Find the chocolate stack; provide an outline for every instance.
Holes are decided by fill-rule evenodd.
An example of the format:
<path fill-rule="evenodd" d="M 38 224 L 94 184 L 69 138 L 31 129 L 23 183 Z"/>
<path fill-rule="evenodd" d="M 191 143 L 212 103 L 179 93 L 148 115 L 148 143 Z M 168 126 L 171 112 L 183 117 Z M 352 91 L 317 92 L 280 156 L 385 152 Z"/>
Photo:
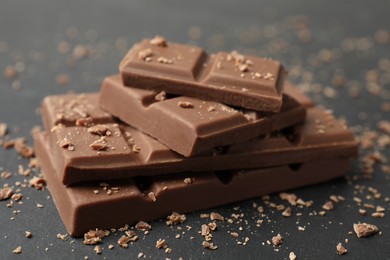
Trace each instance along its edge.
<path fill-rule="evenodd" d="M 207 55 L 202 49 L 193 46 L 170 43 L 160 36 L 135 44 L 120 64 L 120 74 L 107 77 L 103 83 L 100 93 L 70 94 L 46 97 L 42 104 L 42 117 L 46 131 L 36 134 L 36 153 L 54 200 L 68 232 L 73 236 L 79 236 L 90 229 L 105 229 L 157 219 L 175 212 L 183 213 L 212 207 L 301 186 L 317 183 L 345 175 L 350 168 L 350 158 L 357 155 L 357 145 L 351 132 L 342 121 L 335 119 L 331 112 L 321 107 L 315 107 L 311 100 L 285 81 L 285 72 L 280 63 L 269 59 L 244 56 L 236 52 Z"/>

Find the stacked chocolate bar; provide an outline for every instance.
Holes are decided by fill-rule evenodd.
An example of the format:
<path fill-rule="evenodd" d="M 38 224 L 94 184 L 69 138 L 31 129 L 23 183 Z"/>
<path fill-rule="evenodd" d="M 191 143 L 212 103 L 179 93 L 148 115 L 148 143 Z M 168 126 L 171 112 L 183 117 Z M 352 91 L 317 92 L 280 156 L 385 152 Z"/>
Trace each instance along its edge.
<path fill-rule="evenodd" d="M 105 229 L 161 218 L 175 212 L 183 213 L 212 207 L 301 186 L 317 183 L 345 175 L 350 168 L 350 158 L 357 155 L 357 145 L 351 132 L 342 121 L 335 119 L 330 111 L 314 106 L 311 100 L 285 81 L 285 71 L 279 62 L 268 59 L 243 56 L 237 52 L 208 55 L 198 47 L 171 43 L 160 37 L 136 43 L 120 63 L 120 74 L 107 77 L 103 83 L 100 93 L 70 94 L 46 97 L 42 104 L 42 117 L 46 130 L 36 135 L 36 153 L 54 200 L 68 232 L 73 236 L 79 236 L 90 229 L 100 228 Z"/>

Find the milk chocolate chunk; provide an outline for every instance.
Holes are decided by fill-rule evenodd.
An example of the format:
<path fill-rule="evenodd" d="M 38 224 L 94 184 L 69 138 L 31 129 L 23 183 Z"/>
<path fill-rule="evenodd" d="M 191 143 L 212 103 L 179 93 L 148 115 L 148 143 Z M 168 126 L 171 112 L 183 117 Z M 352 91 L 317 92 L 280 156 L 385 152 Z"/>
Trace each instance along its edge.
<path fill-rule="evenodd" d="M 123 226 L 127 224 L 135 224 L 140 220 L 149 221 L 168 216 L 173 212 L 184 213 L 213 207 L 279 191 L 326 181 L 346 174 L 350 167 L 349 158 L 331 158 L 308 162 L 298 165 L 287 165 L 261 169 L 241 170 L 222 172 L 181 173 L 162 176 L 154 176 L 125 179 L 118 181 L 108 181 L 105 187 L 116 187 L 117 192 L 108 194 L 103 188 L 98 181 L 65 187 L 61 181 L 61 169 L 51 151 L 48 141 L 43 134 L 38 134 L 36 142 L 36 152 L 44 175 L 47 180 L 49 189 L 62 219 L 70 235 L 75 236 L 81 236 L 89 230 L 97 228 L 104 229 Z M 190 177 L 193 182 L 189 185 L 182 181 Z M 102 217 L 102 212 L 110 212 L 109 217 Z M 155 195 L 153 200 L 147 195 L 152 193 Z"/>
<path fill-rule="evenodd" d="M 301 163 L 320 159 L 338 157 L 351 157 L 357 155 L 357 144 L 352 134 L 343 122 L 335 119 L 330 112 L 322 108 L 308 108 L 307 120 L 302 124 L 274 133 L 268 137 L 262 137 L 224 147 L 209 150 L 192 157 L 186 157 L 174 152 L 153 138 L 123 123 L 112 123 L 112 118 L 108 118 L 108 123 L 100 122 L 109 129 L 110 135 L 102 136 L 90 133 L 87 127 L 58 125 L 54 127 L 49 127 L 45 134 L 56 162 L 56 168 L 62 182 L 67 185 L 90 180 L 100 180 L 117 179 L 141 176 L 168 174 L 189 171 L 197 172 L 210 170 L 217 171 L 223 170 L 242 169 L 276 166 L 284 164 Z M 108 148 L 101 150 L 92 149 L 91 145 L 102 137 Z M 75 148 L 70 150 L 60 146 L 59 142 L 65 139 Z M 47 118 L 43 121 L 55 122 L 54 118 Z M 53 113 L 43 113 L 44 116 L 49 116 Z M 46 110 L 51 111 L 49 105 Z M 83 94 L 87 97 L 91 94 Z M 51 97 L 57 100 L 59 97 Z"/>
<path fill-rule="evenodd" d="M 261 111 L 278 112 L 282 106 L 283 88 L 285 73 L 282 65 L 278 62 L 270 59 L 244 56 L 235 51 L 230 53 L 221 52 L 210 55 L 206 54 L 201 48 L 193 46 L 166 42 L 164 46 L 156 44 L 148 38 L 139 43 L 135 44 L 121 62 L 119 67 L 124 84 L 128 86 L 158 91 L 202 99 L 215 101 L 235 106 Z"/>
<path fill-rule="evenodd" d="M 122 81 L 119 75 L 115 75 L 106 78 L 102 85 L 99 100 L 100 107 L 130 125 L 155 138 L 171 149 L 185 156 L 190 156 L 218 146 L 222 146 L 245 141 L 263 135 L 267 135 L 272 132 L 304 121 L 306 114 L 306 108 L 293 98 L 285 95 L 283 99 L 283 104 L 280 113 L 261 112 L 243 109 L 237 109 L 212 101 L 205 101 L 193 98 L 181 96 L 166 96 L 161 100 L 158 92 L 123 86 Z"/>

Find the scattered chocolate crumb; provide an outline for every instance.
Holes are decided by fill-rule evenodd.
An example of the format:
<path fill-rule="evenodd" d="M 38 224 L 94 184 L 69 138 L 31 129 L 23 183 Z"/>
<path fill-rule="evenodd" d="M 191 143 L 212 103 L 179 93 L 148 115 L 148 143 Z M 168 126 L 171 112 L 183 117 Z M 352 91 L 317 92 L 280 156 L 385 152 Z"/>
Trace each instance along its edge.
<path fill-rule="evenodd" d="M 84 127 L 91 127 L 89 126 L 93 125 L 93 119 L 90 117 L 81 117 L 83 118 L 79 118 L 75 121 L 75 125 L 77 126 Z"/>
<path fill-rule="evenodd" d="M 212 243 L 211 243 L 207 241 L 203 241 L 202 244 L 203 247 L 207 249 L 214 250 L 216 250 L 218 247 Z"/>
<path fill-rule="evenodd" d="M 37 208 L 43 208 L 44 206 L 44 205 L 37 203 Z"/>
<path fill-rule="evenodd" d="M 274 246 L 278 246 L 282 244 L 282 240 L 283 240 L 282 236 L 279 234 L 275 235 L 277 236 L 272 237 L 272 242 Z"/>
<path fill-rule="evenodd" d="M 4 137 L 7 133 L 8 129 L 7 124 L 3 123 L 0 122 L 0 137 Z"/>
<path fill-rule="evenodd" d="M 11 177 L 13 175 L 8 171 L 4 171 L 1 173 L 1 177 L 5 179 L 7 179 Z"/>
<path fill-rule="evenodd" d="M 22 199 L 23 197 L 24 196 L 20 193 L 15 193 L 17 194 L 13 194 L 11 197 L 12 200 L 16 202 Z"/>
<path fill-rule="evenodd" d="M 337 254 L 342 255 L 347 253 L 347 249 L 341 244 L 343 243 L 338 243 L 336 247 L 337 251 Z"/>
<path fill-rule="evenodd" d="M 363 216 L 367 215 L 367 211 L 364 209 L 359 209 L 359 214 L 363 215 Z"/>
<path fill-rule="evenodd" d="M 108 149 L 109 147 L 106 142 L 107 141 L 101 140 L 103 139 L 99 139 L 97 140 L 96 140 L 92 143 L 89 145 L 93 150 L 100 151 L 104 151 Z"/>
<path fill-rule="evenodd" d="M 58 141 L 57 142 L 60 147 L 67 149 L 70 151 L 74 151 L 75 150 L 74 146 L 70 140 L 66 137 L 64 137 L 64 138 Z"/>
<path fill-rule="evenodd" d="M 96 253 L 97 254 L 101 254 L 102 253 L 102 249 L 101 246 L 97 245 L 94 247 L 95 254 Z"/>
<path fill-rule="evenodd" d="M 132 147 L 132 152 L 137 153 L 139 153 L 141 150 L 141 148 L 136 144 L 135 143 Z"/>
<path fill-rule="evenodd" d="M 190 102 L 179 101 L 178 104 L 179 107 L 184 108 L 194 108 L 194 105 Z"/>
<path fill-rule="evenodd" d="M 220 213 L 212 212 L 210 215 L 210 219 L 213 220 L 224 221 L 224 217 L 219 214 Z"/>
<path fill-rule="evenodd" d="M 117 242 L 121 247 L 126 248 L 128 247 L 128 243 L 131 241 L 130 237 L 126 236 L 124 236 L 124 235 L 120 237 Z"/>
<path fill-rule="evenodd" d="M 102 237 L 103 238 L 109 234 L 110 233 L 103 230 L 99 230 L 97 229 L 95 230 L 91 230 L 84 234 L 84 239 L 83 243 L 87 245 L 94 245 L 101 242 Z"/>
<path fill-rule="evenodd" d="M 25 237 L 27 238 L 31 238 L 32 237 L 32 233 L 29 231 L 25 231 Z"/>
<path fill-rule="evenodd" d="M 217 228 L 217 224 L 215 222 L 211 222 L 209 223 L 208 224 L 208 228 L 209 226 L 210 230 L 215 231 Z"/>
<path fill-rule="evenodd" d="M 184 214 L 182 215 L 176 212 L 174 212 L 169 216 L 167 218 L 166 224 L 168 225 L 172 225 L 182 223 L 186 220 L 186 218 Z"/>
<path fill-rule="evenodd" d="M 125 230 L 125 234 L 129 237 L 131 242 L 134 242 L 138 240 L 138 237 L 135 231 L 133 230 L 127 230 L 126 232 Z"/>
<path fill-rule="evenodd" d="M 22 248 L 23 247 L 19 246 L 12 251 L 14 254 L 21 254 L 22 252 Z"/>
<path fill-rule="evenodd" d="M 173 64 L 173 60 L 171 59 L 167 59 L 169 58 L 163 57 L 162 56 L 158 58 L 157 61 L 157 62 L 165 64 Z"/>
<path fill-rule="evenodd" d="M 158 101 L 164 101 L 166 98 L 166 92 L 164 91 L 159 92 L 155 97 L 155 100 Z"/>
<path fill-rule="evenodd" d="M 110 250 L 114 248 L 114 245 L 110 244 L 108 245 L 108 249 L 110 249 Z"/>
<path fill-rule="evenodd" d="M 185 184 L 192 184 L 192 179 L 190 178 L 185 178 L 184 181 Z"/>
<path fill-rule="evenodd" d="M 138 255 L 138 259 L 139 258 L 145 257 L 144 253 L 140 252 Z"/>
<path fill-rule="evenodd" d="M 290 252 L 289 257 L 290 260 L 296 260 L 297 258 L 297 257 L 294 252 Z"/>
<path fill-rule="evenodd" d="M 167 246 L 166 241 L 163 239 L 158 239 L 156 243 L 156 247 L 157 249 L 166 248 Z"/>
<path fill-rule="evenodd" d="M 32 158 L 34 155 L 34 151 L 32 147 L 26 144 L 26 140 L 23 138 L 17 138 L 14 143 L 14 148 L 22 157 L 27 158 Z"/>
<path fill-rule="evenodd" d="M 97 125 L 92 126 L 87 129 L 88 133 L 101 136 L 110 136 L 111 134 L 111 132 L 109 128 L 105 125 L 101 124 L 97 124 Z"/>
<path fill-rule="evenodd" d="M 139 59 L 142 60 L 146 61 L 150 61 L 152 56 L 153 56 L 153 53 L 151 49 L 149 48 L 139 51 L 138 56 Z"/>
<path fill-rule="evenodd" d="M 41 190 L 44 186 L 46 184 L 46 180 L 44 178 L 40 177 L 34 177 L 29 181 L 29 185 L 32 187 L 36 188 L 37 190 Z"/>
<path fill-rule="evenodd" d="M 67 238 L 68 234 L 62 234 L 58 233 L 56 236 L 57 238 L 63 241 L 67 241 Z"/>
<path fill-rule="evenodd" d="M 156 197 L 154 192 L 150 192 L 149 191 L 148 196 L 154 203 L 156 201 Z"/>
<path fill-rule="evenodd" d="M 332 201 L 328 201 L 321 207 L 324 209 L 328 211 L 332 210 L 334 207 Z"/>
<path fill-rule="evenodd" d="M 147 223 L 143 221 L 139 221 L 135 226 L 135 228 L 141 231 L 147 231 L 151 230 L 151 225 L 150 225 Z"/>
<path fill-rule="evenodd" d="M 382 212 L 375 212 L 371 214 L 373 217 L 378 218 L 382 218 L 386 215 Z"/>
<path fill-rule="evenodd" d="M 290 217 L 292 213 L 291 207 L 288 207 L 282 212 L 282 216 L 286 217 Z"/>
<path fill-rule="evenodd" d="M 1 189 L 0 190 L 0 201 L 5 200 L 9 198 L 13 195 L 13 192 L 12 188 L 8 187 L 6 187 Z"/>
<path fill-rule="evenodd" d="M 359 238 L 361 237 L 365 237 L 373 235 L 379 232 L 379 230 L 377 226 L 371 224 L 365 223 L 360 223 L 356 224 L 357 223 L 353 224 L 353 227 L 356 234 Z"/>
<path fill-rule="evenodd" d="M 236 232 L 230 232 L 231 236 L 232 236 L 236 238 L 240 235 Z"/>
<path fill-rule="evenodd" d="M 209 235 L 210 231 L 210 229 L 208 225 L 204 224 L 201 226 L 201 234 L 202 236 L 206 236 Z"/>
<path fill-rule="evenodd" d="M 165 38 L 161 36 L 157 35 L 152 39 L 150 40 L 150 44 L 155 45 L 161 47 L 167 47 L 167 42 Z"/>

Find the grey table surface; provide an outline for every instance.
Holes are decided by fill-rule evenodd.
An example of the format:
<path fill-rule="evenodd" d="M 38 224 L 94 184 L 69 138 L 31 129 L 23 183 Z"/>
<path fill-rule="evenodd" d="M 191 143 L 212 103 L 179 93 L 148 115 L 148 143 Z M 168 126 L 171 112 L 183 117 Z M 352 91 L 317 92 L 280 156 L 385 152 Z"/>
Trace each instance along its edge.
<path fill-rule="evenodd" d="M 8 124 L 11 137 L 26 136 L 31 145 L 30 128 L 41 124 L 38 108 L 44 95 L 73 91 L 82 92 L 98 91 L 102 77 L 118 72 L 119 62 L 128 48 L 140 39 L 160 34 L 172 41 L 197 44 L 209 51 L 236 49 L 241 52 L 269 56 L 283 62 L 290 73 L 290 79 L 309 94 L 316 102 L 333 110 L 335 115 L 345 118 L 358 134 L 364 129 L 376 130 L 382 136 L 387 136 L 378 130 L 377 123 L 381 120 L 389 119 L 389 112 L 384 111 L 389 105 L 390 67 L 389 63 L 390 43 L 389 11 L 390 1 L 309 1 L 305 0 L 221 1 L 119 1 L 85 0 L 81 1 L 37 0 L 33 1 L 8 0 L 0 2 L 0 71 L 11 65 L 19 71 L 17 77 L 11 80 L 0 75 L 0 121 Z M 268 206 L 259 198 L 202 212 L 216 211 L 227 217 L 236 212 L 244 214 L 239 223 L 218 223 L 219 227 L 213 234 L 213 242 L 219 247 L 214 252 L 201 247 L 202 238 L 197 232 L 207 220 L 199 218 L 199 212 L 187 214 L 187 220 L 181 227 L 188 225 L 194 227 L 183 235 L 177 226 L 170 228 L 161 220 L 152 223 L 153 230 L 147 235 L 140 234 L 140 239 L 127 249 L 119 248 L 116 243 L 119 233 L 103 239 L 103 255 L 95 255 L 92 246 L 83 245 L 82 239 L 59 240 L 55 235 L 67 233 L 47 190 L 39 191 L 32 188 L 22 188 L 22 205 L 16 203 L 11 209 L 6 207 L 7 201 L 0 201 L 0 259 L 83 259 L 87 256 L 91 259 L 136 259 L 141 251 L 146 258 L 195 259 L 288 259 L 289 253 L 294 251 L 299 259 L 390 259 L 390 223 L 389 219 L 390 175 L 383 172 L 377 164 L 371 179 L 363 179 L 357 159 L 347 178 L 291 191 L 306 201 L 313 200 L 313 208 L 293 208 L 293 217 L 283 218 L 280 212 Z M 14 173 L 10 179 L 0 179 L 0 186 L 30 179 L 18 174 L 18 165 L 27 165 L 27 160 L 21 158 L 12 150 L 0 149 L 0 168 Z M 360 221 L 376 224 L 383 234 L 363 239 L 349 233 L 353 224 Z M 360 216 L 354 197 L 359 197 L 366 203 L 384 206 L 385 218 L 373 218 L 371 214 Z M 314 215 L 333 194 L 344 196 L 345 201 L 335 204 L 335 208 L 324 216 Z M 92 52 L 84 59 L 75 59 L 71 52 L 78 46 L 86 46 Z M 158 238 L 165 238 L 172 251 L 169 255 L 154 247 Z M 282 245 L 276 248 L 266 242 L 279 232 L 284 238 Z M 369 197 L 368 187 L 375 187 L 382 195 L 378 201 Z M 336 244 L 341 241 L 348 250 L 347 255 L 337 256 Z M 254 202 L 265 208 L 265 216 L 261 216 L 252 206 Z M 286 204 L 274 193 L 271 197 L 272 202 Z M 387 148 L 379 150 L 388 160 L 390 154 Z M 17 255 L 11 252 L 18 246 L 22 246 L 22 253 Z M 24 234 L 26 230 L 32 231 L 33 237 L 28 240 Z M 244 241 L 246 236 L 250 239 L 246 245 L 239 245 L 237 241 Z M 239 232 L 239 238 L 232 237 L 227 231 Z M 260 227 L 255 226 L 258 219 L 265 219 Z M 106 249 L 109 243 L 116 245 L 113 250 Z M 357 99 L 349 97 L 359 92 Z M 305 231 L 299 231 L 298 226 L 305 227 Z M 57 83 L 61 78 L 65 86 Z M 42 204 L 44 208 L 38 208 L 36 203 Z"/>

